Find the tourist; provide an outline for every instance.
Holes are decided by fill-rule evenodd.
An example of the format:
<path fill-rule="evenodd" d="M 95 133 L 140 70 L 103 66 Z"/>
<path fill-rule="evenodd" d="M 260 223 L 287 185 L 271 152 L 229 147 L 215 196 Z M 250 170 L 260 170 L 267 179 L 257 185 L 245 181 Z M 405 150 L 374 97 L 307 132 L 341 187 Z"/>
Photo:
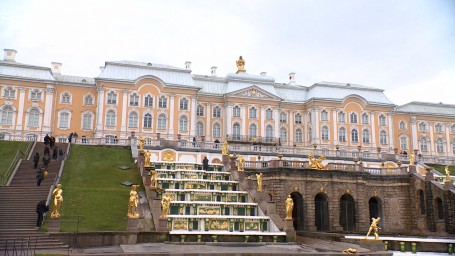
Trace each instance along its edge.
<path fill-rule="evenodd" d="M 193 147 L 196 147 L 196 141 L 197 143 L 196 137 L 193 137 Z"/>
<path fill-rule="evenodd" d="M 44 138 L 44 144 L 47 145 L 50 143 L 50 138 L 47 133 L 46 136 Z"/>
<path fill-rule="evenodd" d="M 36 212 L 38 215 L 37 223 L 36 227 L 40 227 L 43 221 L 43 216 L 48 210 L 49 212 L 49 208 L 46 204 L 46 200 L 43 200 L 39 202 L 36 207 Z"/>
<path fill-rule="evenodd" d="M 72 137 L 74 138 L 74 143 L 78 143 L 77 142 L 78 135 L 77 132 L 74 132 Z"/>
<path fill-rule="evenodd" d="M 58 155 L 59 153 L 59 161 L 62 161 L 64 158 L 64 154 L 62 148 L 59 148 Z"/>
<path fill-rule="evenodd" d="M 38 169 L 36 176 L 37 184 L 37 186 L 40 186 L 41 183 L 44 179 L 44 173 L 45 169 L 44 167 L 40 167 L 42 168 Z"/>
<path fill-rule="evenodd" d="M 49 164 L 50 160 L 50 156 L 49 154 L 45 154 L 43 157 L 43 159 L 42 159 L 44 167 L 47 168 Z"/>
<path fill-rule="evenodd" d="M 51 136 L 49 142 L 50 147 L 52 150 L 55 146 L 55 137 L 53 136 Z"/>
<path fill-rule="evenodd" d="M 203 169 L 204 171 L 208 171 L 208 167 L 209 161 L 207 158 L 208 157 L 204 157 L 203 162 L 202 160 L 203 165 Z"/>
<path fill-rule="evenodd" d="M 215 147 L 216 149 L 219 148 L 220 141 L 217 139 L 213 142 L 215 143 Z"/>
<path fill-rule="evenodd" d="M 53 151 L 52 159 L 57 160 L 58 151 L 58 147 L 55 147 Z"/>
<path fill-rule="evenodd" d="M 68 143 L 71 143 L 73 135 L 73 133 L 70 133 L 69 137 L 68 135 Z"/>
<path fill-rule="evenodd" d="M 38 152 L 36 152 L 36 155 L 35 153 L 33 161 L 34 163 L 34 170 L 38 169 L 37 168 L 38 162 L 39 164 L 40 156 Z"/>

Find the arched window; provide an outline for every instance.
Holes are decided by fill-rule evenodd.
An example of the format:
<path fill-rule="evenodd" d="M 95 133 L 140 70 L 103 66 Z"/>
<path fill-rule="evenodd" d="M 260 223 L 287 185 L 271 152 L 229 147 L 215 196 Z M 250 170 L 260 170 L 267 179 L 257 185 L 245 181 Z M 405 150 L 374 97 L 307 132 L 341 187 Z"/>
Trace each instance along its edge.
<path fill-rule="evenodd" d="M 83 124 L 82 129 L 85 130 L 92 130 L 92 125 L 93 115 L 90 113 L 84 113 L 83 116 Z"/>
<path fill-rule="evenodd" d="M 423 152 L 428 152 L 428 144 L 427 139 L 426 137 L 422 137 L 419 141 L 420 147 L 420 151 Z"/>
<path fill-rule="evenodd" d="M 257 112 L 256 108 L 252 107 L 249 109 L 249 117 L 252 118 L 257 118 Z"/>
<path fill-rule="evenodd" d="M 59 128 L 69 128 L 69 112 L 67 111 L 63 111 L 59 113 Z"/>
<path fill-rule="evenodd" d="M 13 116 L 14 112 L 12 107 L 10 106 L 4 106 L 2 112 L 2 120 L 1 124 L 4 125 L 12 125 L 13 123 Z"/>
<path fill-rule="evenodd" d="M 370 133 L 368 129 L 364 129 L 363 132 L 362 136 L 363 142 L 364 143 L 370 143 Z"/>
<path fill-rule="evenodd" d="M 270 108 L 266 110 L 266 119 L 269 120 L 273 120 L 273 112 Z"/>
<path fill-rule="evenodd" d="M 380 144 L 386 145 L 387 143 L 388 145 L 387 135 L 386 131 L 381 131 L 380 134 Z"/>
<path fill-rule="evenodd" d="M 179 108 L 181 110 L 188 110 L 188 100 L 186 98 L 182 98 L 180 101 Z"/>
<path fill-rule="evenodd" d="M 220 118 L 221 116 L 221 108 L 219 106 L 215 106 L 217 107 L 214 107 L 213 112 L 213 117 L 216 118 Z"/>
<path fill-rule="evenodd" d="M 444 132 L 443 131 L 443 125 L 439 123 L 435 125 L 435 132 L 440 133 Z"/>
<path fill-rule="evenodd" d="M 139 106 L 139 97 L 137 93 L 134 93 L 130 95 L 130 106 Z"/>
<path fill-rule="evenodd" d="M 144 116 L 143 124 L 143 128 L 152 128 L 152 115 L 150 113 L 146 113 Z"/>
<path fill-rule="evenodd" d="M 382 113 L 379 117 L 379 125 L 382 126 L 386 126 L 386 118 Z"/>
<path fill-rule="evenodd" d="M 166 96 L 163 95 L 162 97 L 161 95 L 158 101 L 158 107 L 161 108 L 167 108 L 167 100 Z"/>
<path fill-rule="evenodd" d="M 203 124 L 202 122 L 197 122 L 196 127 L 196 136 L 202 136 L 204 135 Z"/>
<path fill-rule="evenodd" d="M 280 115 L 280 122 L 282 123 L 286 123 L 287 121 L 287 114 L 285 112 L 281 112 Z"/>
<path fill-rule="evenodd" d="M 369 124 L 369 115 L 367 113 L 363 113 L 361 117 L 362 121 L 362 124 Z"/>
<path fill-rule="evenodd" d="M 137 128 L 138 126 L 138 114 L 136 112 L 132 112 L 129 114 L 128 121 L 128 127 L 131 128 Z"/>
<path fill-rule="evenodd" d="M 38 109 L 34 108 L 30 110 L 29 115 L 28 126 L 33 127 L 38 127 L 39 125 L 39 116 L 40 114 Z"/>
<path fill-rule="evenodd" d="M 114 110 L 108 110 L 106 114 L 106 126 L 115 126 L 116 120 L 116 115 Z"/>
<path fill-rule="evenodd" d="M 344 127 L 340 127 L 342 128 L 339 128 L 338 136 L 338 140 L 342 142 L 346 142 L 346 129 Z"/>
<path fill-rule="evenodd" d="M 321 139 L 326 141 L 329 140 L 329 130 L 327 126 L 323 126 L 321 129 Z"/>
<path fill-rule="evenodd" d="M 233 111 L 233 117 L 240 117 L 240 107 L 236 106 L 234 106 Z"/>
<path fill-rule="evenodd" d="M 238 140 L 240 140 L 240 124 L 236 122 L 235 124 L 234 122 L 233 129 L 233 139 Z"/>
<path fill-rule="evenodd" d="M 328 112 L 326 110 L 322 110 L 321 113 L 321 121 L 328 121 Z"/>
<path fill-rule="evenodd" d="M 356 123 L 358 122 L 357 118 L 357 114 L 354 112 L 353 111 L 350 115 L 350 123 Z"/>
<path fill-rule="evenodd" d="M 184 115 L 180 117 L 179 122 L 179 131 L 183 132 L 187 132 L 188 130 L 188 120 L 187 116 Z"/>
<path fill-rule="evenodd" d="M 440 138 L 439 137 L 436 141 L 436 145 L 437 153 L 444 153 L 445 151 L 445 143 L 444 139 Z"/>
<path fill-rule="evenodd" d="M 107 104 L 116 104 L 116 102 L 117 94 L 114 92 L 112 91 L 108 93 L 107 96 Z"/>
<path fill-rule="evenodd" d="M 303 142 L 303 133 L 301 129 L 300 128 L 296 129 L 295 136 L 295 138 L 296 142 L 301 143 Z"/>
<path fill-rule="evenodd" d="M 406 135 L 401 135 L 400 138 L 400 148 L 403 150 L 408 150 L 407 143 L 408 139 Z"/>
<path fill-rule="evenodd" d="M 351 141 L 354 142 L 359 142 L 358 131 L 357 129 L 352 129 L 351 132 Z"/>
<path fill-rule="evenodd" d="M 274 132 L 273 127 L 271 125 L 267 125 L 266 128 L 266 142 L 272 142 L 273 140 L 274 134 L 273 136 Z"/>
<path fill-rule="evenodd" d="M 158 130 L 166 130 L 167 125 L 167 121 L 166 116 L 165 114 L 160 114 L 158 117 Z"/>
<path fill-rule="evenodd" d="M 298 124 L 302 124 L 302 115 L 298 113 L 295 115 L 295 123 Z"/>
<path fill-rule="evenodd" d="M 218 138 L 221 137 L 221 127 L 219 123 L 215 123 L 213 126 L 213 130 L 212 128 L 213 132 L 212 130 L 213 136 L 214 138 Z"/>
<path fill-rule="evenodd" d="M 87 105 L 93 105 L 93 96 L 89 94 L 90 95 L 86 95 L 84 99 L 84 104 Z"/>
<path fill-rule="evenodd" d="M 406 123 L 403 121 L 402 120 L 399 124 L 399 129 L 401 130 L 405 130 L 406 128 Z"/>
<path fill-rule="evenodd" d="M 62 94 L 61 103 L 70 103 L 70 94 L 67 92 L 66 92 Z"/>
<path fill-rule="evenodd" d="M 338 122 L 343 123 L 345 123 L 346 117 L 345 113 L 342 111 L 341 110 L 338 114 Z"/>
<path fill-rule="evenodd" d="M 287 132 L 286 128 L 282 127 L 280 130 L 280 138 L 281 142 L 283 142 L 287 141 Z"/>
<path fill-rule="evenodd" d="M 250 124 L 249 129 L 249 133 L 248 133 L 250 138 L 253 138 L 257 136 L 257 128 L 256 124 Z"/>
<path fill-rule="evenodd" d="M 197 116 L 204 116 L 204 107 L 202 105 L 198 105 L 197 108 Z"/>
<path fill-rule="evenodd" d="M 153 97 L 151 95 L 147 95 L 144 99 L 144 106 L 147 107 L 153 107 Z"/>

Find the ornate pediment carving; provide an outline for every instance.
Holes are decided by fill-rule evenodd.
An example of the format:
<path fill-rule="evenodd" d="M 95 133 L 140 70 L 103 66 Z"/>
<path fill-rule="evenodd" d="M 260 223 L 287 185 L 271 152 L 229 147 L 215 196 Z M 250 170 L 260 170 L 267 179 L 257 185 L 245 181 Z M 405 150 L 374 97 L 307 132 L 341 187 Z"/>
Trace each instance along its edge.
<path fill-rule="evenodd" d="M 249 87 L 241 90 L 235 91 L 230 93 L 229 96 L 241 97 L 252 98 L 265 99 L 276 100 L 280 100 L 280 98 L 256 86 L 251 86 Z"/>

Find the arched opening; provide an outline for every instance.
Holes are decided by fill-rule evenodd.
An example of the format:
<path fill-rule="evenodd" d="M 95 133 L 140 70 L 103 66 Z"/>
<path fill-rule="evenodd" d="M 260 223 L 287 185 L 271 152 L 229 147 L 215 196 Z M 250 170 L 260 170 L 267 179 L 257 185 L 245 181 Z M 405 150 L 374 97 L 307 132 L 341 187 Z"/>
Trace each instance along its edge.
<path fill-rule="evenodd" d="M 344 194 L 340 199 L 340 225 L 343 227 L 343 231 L 354 231 L 356 227 L 355 206 L 355 202 L 352 196 L 348 194 Z"/>
<path fill-rule="evenodd" d="M 296 192 L 292 192 L 291 194 L 291 198 L 293 199 L 294 204 L 293 213 L 292 211 L 293 225 L 295 230 L 304 230 L 304 201 L 303 197 L 300 193 Z"/>
<path fill-rule="evenodd" d="M 435 204 L 436 212 L 435 210 L 436 214 L 435 215 L 438 220 L 440 220 L 444 219 L 443 203 L 441 199 L 441 198 L 437 197 L 439 198 L 435 198 Z"/>
<path fill-rule="evenodd" d="M 371 225 L 372 219 L 372 218 L 376 218 L 381 217 L 381 222 L 382 220 L 382 207 L 380 199 L 376 197 L 372 197 L 369 201 L 369 207 L 370 223 Z"/>
<path fill-rule="evenodd" d="M 318 232 L 319 231 L 328 231 L 329 229 L 329 217 L 328 202 L 326 194 L 322 193 L 318 193 L 315 197 L 314 201 L 315 203 L 315 224 Z"/>
<path fill-rule="evenodd" d="M 423 190 L 418 190 L 420 206 L 420 213 L 421 215 L 425 215 L 426 211 L 425 206 L 425 198 Z"/>

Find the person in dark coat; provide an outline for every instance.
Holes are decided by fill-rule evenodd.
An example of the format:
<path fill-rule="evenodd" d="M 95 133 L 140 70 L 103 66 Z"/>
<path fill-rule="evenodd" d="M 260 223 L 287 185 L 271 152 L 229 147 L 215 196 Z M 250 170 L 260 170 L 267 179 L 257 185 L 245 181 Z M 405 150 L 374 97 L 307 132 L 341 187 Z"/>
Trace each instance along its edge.
<path fill-rule="evenodd" d="M 33 159 L 34 165 L 34 169 L 36 170 L 37 168 L 38 162 L 39 164 L 40 156 L 38 152 L 35 153 L 37 154 L 35 154 Z"/>
<path fill-rule="evenodd" d="M 41 183 L 44 179 L 44 173 L 45 169 L 44 167 L 40 167 L 42 168 L 38 169 L 36 176 L 37 184 L 37 186 L 40 186 Z"/>
<path fill-rule="evenodd" d="M 44 138 L 44 144 L 46 145 L 50 144 L 50 138 L 47 133 L 46 136 Z"/>
<path fill-rule="evenodd" d="M 62 161 L 63 159 L 64 154 L 62 148 L 59 148 L 58 155 L 59 153 L 59 161 Z"/>
<path fill-rule="evenodd" d="M 193 137 L 193 147 L 196 147 L 196 141 L 197 143 L 196 137 Z"/>
<path fill-rule="evenodd" d="M 43 159 L 42 159 L 44 167 L 47 168 L 49 164 L 51 159 L 50 160 L 50 156 L 49 154 L 45 154 L 43 157 Z"/>
<path fill-rule="evenodd" d="M 49 208 L 46 204 L 46 200 L 43 200 L 39 202 L 36 207 L 36 212 L 38 215 L 37 223 L 36 227 L 40 227 L 43 221 L 43 216 L 48 210 L 49 212 Z"/>
<path fill-rule="evenodd" d="M 73 135 L 73 133 L 70 133 L 69 137 L 68 135 L 68 143 L 71 143 Z"/>
<path fill-rule="evenodd" d="M 202 160 L 203 166 L 203 170 L 208 171 L 208 165 L 209 161 L 206 156 L 205 158 L 204 156 L 203 162 Z"/>
<path fill-rule="evenodd" d="M 55 147 L 53 151 L 52 159 L 53 159 L 57 160 L 58 152 L 58 147 Z"/>

